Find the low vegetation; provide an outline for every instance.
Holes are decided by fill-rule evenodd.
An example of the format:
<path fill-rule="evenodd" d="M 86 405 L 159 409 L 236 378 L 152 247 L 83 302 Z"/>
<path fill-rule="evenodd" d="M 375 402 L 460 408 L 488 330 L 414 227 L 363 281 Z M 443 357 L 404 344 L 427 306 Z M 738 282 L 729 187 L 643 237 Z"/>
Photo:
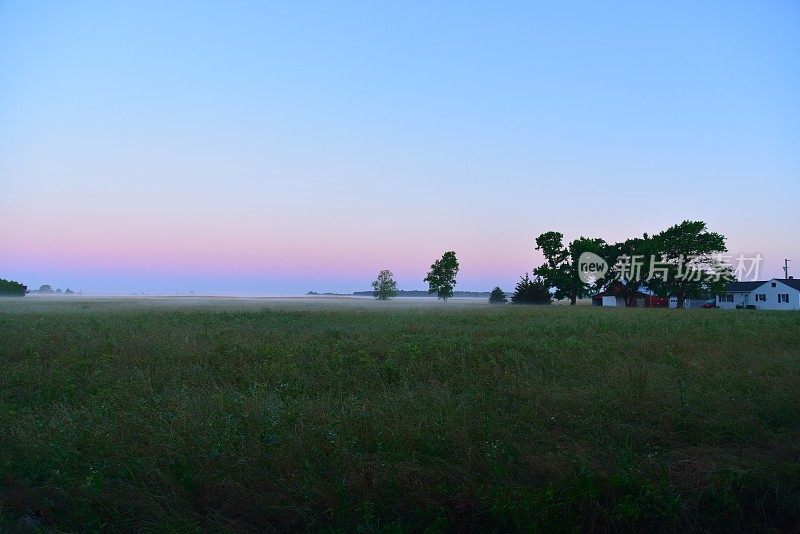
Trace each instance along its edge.
<path fill-rule="evenodd" d="M 152 529 L 167 531 L 269 529 L 419 530 L 632 529 L 797 530 L 800 507 L 800 314 L 762 311 L 601 309 L 589 307 L 433 305 L 410 307 L 369 302 L 342 308 L 258 304 L 183 306 L 125 301 L 118 304 L 75 299 L 67 301 L 4 300 L 0 317 L 0 531 L 30 525 L 66 531 Z"/>

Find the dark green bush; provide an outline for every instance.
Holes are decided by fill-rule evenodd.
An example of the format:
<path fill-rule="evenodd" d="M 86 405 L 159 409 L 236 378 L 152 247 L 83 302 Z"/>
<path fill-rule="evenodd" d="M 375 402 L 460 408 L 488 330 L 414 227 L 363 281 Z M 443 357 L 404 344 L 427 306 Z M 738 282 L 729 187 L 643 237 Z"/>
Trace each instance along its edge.
<path fill-rule="evenodd" d="M 24 285 L 14 281 L 4 279 L 0 279 L 0 296 L 24 296 L 27 292 L 27 287 Z"/>

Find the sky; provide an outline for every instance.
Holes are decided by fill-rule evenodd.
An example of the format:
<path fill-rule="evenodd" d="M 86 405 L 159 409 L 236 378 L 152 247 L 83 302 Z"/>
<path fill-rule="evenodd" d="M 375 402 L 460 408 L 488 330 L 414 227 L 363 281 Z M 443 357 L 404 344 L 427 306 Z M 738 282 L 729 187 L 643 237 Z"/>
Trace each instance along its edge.
<path fill-rule="evenodd" d="M 790 274 L 800 275 L 800 5 L 795 1 L 743 2 L 195 2 L 36 2 L 0 0 L 0 277 L 93 293 L 300 294 L 309 290 L 344 292 L 368 289 L 379 269 L 392 269 L 401 289 L 422 289 L 426 270 L 444 251 L 455 250 L 461 265 L 457 290 L 489 290 L 497 284 L 509 291 L 521 274 L 542 262 L 533 238 L 547 230 L 614 241 L 659 231 L 686 219 L 706 221 L 711 230 L 726 235 L 730 252 L 763 255 L 760 278 L 782 275 L 783 258 L 792 259 Z"/>

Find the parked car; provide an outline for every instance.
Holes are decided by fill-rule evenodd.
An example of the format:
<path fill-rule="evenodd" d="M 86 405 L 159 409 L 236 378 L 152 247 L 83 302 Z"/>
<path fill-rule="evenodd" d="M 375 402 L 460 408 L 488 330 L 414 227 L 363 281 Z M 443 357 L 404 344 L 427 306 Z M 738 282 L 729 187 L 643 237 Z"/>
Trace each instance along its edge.
<path fill-rule="evenodd" d="M 706 309 L 715 308 L 717 307 L 715 299 L 710 299 L 701 305 L 701 308 Z"/>

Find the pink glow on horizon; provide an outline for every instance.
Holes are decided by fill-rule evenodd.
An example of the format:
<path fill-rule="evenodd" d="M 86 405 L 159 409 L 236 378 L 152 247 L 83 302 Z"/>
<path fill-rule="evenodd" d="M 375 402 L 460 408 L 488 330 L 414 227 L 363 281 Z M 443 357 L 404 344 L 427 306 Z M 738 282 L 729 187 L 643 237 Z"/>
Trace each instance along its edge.
<path fill-rule="evenodd" d="M 519 234 L 501 239 L 479 232 L 472 235 L 449 233 L 447 240 L 433 234 L 417 243 L 414 239 L 384 239 L 380 232 L 361 230 L 353 241 L 330 231 L 310 231 L 294 227 L 297 233 L 261 232 L 248 228 L 238 232 L 234 223 L 211 232 L 213 225 L 179 226 L 159 231 L 158 225 L 145 223 L 135 232 L 135 221 L 123 224 L 119 219 L 111 219 L 102 227 L 90 227 L 89 222 L 76 219 L 64 221 L 46 221 L 40 217 L 28 233 L 11 232 L 0 235 L 0 253 L 8 265 L 47 265 L 59 269 L 100 271 L 109 273 L 142 270 L 167 273 L 187 273 L 207 276 L 233 274 L 245 276 L 274 275 L 312 278 L 320 276 L 370 278 L 380 268 L 389 268 L 402 278 L 421 279 L 430 264 L 445 250 L 456 249 L 462 266 L 461 275 L 462 280 L 496 280 L 507 284 L 542 261 L 541 255 L 534 251 L 533 237 Z M 763 277 L 779 276 L 783 258 L 781 236 L 759 235 L 757 231 L 743 224 L 729 244 L 731 252 L 760 253 L 765 257 L 762 267 Z M 743 243 L 758 243 L 759 249 L 751 245 L 745 249 L 739 245 Z M 450 242 L 452 246 L 441 247 L 437 242 Z"/>

